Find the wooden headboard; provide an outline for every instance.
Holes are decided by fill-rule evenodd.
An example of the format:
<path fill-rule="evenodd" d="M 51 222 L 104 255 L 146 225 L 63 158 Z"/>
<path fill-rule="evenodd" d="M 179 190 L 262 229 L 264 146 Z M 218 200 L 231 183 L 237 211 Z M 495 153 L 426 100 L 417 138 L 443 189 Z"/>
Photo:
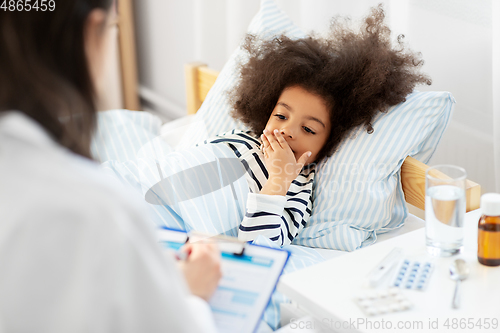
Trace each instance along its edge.
<path fill-rule="evenodd" d="M 185 72 L 188 114 L 195 114 L 201 105 L 215 81 L 219 73 L 209 68 L 204 63 L 191 63 L 185 65 Z M 425 210 L 425 173 L 429 166 L 409 156 L 403 162 L 401 169 L 401 182 L 406 202 L 420 209 Z M 480 203 L 481 189 L 480 185 L 467 179 L 466 184 L 466 212 L 479 208 Z"/>

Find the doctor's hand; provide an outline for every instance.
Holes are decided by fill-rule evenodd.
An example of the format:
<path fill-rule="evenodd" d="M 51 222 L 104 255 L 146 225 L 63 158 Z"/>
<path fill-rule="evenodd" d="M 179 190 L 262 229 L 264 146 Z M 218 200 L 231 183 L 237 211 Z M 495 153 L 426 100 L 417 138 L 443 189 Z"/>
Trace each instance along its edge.
<path fill-rule="evenodd" d="M 185 261 L 180 262 L 180 267 L 183 272 L 192 294 L 202 298 L 207 301 L 208 301 L 215 291 L 222 274 L 220 267 L 221 263 L 221 255 L 217 245 L 215 244 L 208 244 L 196 243 L 194 244 L 188 243 L 181 248 L 181 252 L 185 252 L 189 255 Z"/>

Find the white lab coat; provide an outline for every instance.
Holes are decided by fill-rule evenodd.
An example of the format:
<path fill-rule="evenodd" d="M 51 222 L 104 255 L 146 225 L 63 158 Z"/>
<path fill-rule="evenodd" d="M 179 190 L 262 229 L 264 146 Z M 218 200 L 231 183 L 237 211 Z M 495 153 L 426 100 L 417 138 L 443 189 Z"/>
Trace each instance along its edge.
<path fill-rule="evenodd" d="M 53 141 L 40 125 L 21 113 L 14 112 L 0 115 L 0 324 L 5 332 L 69 333 L 86 332 L 196 332 L 215 331 L 213 318 L 206 302 L 189 294 L 187 286 L 171 258 L 165 257 L 156 241 L 151 227 L 146 221 L 147 213 L 143 209 L 140 199 L 122 185 L 100 170 L 97 164 L 70 152 Z"/>

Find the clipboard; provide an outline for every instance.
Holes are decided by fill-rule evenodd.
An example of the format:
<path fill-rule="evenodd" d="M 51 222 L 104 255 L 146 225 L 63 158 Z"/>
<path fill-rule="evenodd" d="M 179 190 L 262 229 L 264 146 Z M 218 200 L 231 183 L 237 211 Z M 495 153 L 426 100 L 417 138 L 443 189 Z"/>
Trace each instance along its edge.
<path fill-rule="evenodd" d="M 222 333 L 231 333 L 235 332 L 250 333 L 256 331 L 266 307 L 268 304 L 290 254 L 288 251 L 242 242 L 233 237 L 221 236 L 211 236 L 196 232 L 185 233 L 185 231 L 161 227 L 158 231 L 158 238 L 160 243 L 166 251 L 178 254 L 181 247 L 188 241 L 193 243 L 200 242 L 217 242 L 221 251 L 221 263 L 222 277 L 214 294 L 209 301 L 209 305 L 212 311 L 218 331 Z"/>

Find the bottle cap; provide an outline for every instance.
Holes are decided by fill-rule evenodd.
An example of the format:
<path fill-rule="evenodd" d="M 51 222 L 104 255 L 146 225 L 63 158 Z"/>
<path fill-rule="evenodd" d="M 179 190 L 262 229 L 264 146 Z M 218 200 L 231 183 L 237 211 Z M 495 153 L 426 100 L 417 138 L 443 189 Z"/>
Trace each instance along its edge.
<path fill-rule="evenodd" d="M 486 193 L 488 194 L 483 194 L 481 197 L 481 207 L 482 213 L 483 215 L 492 216 L 500 216 L 500 194 L 494 193 Z"/>

